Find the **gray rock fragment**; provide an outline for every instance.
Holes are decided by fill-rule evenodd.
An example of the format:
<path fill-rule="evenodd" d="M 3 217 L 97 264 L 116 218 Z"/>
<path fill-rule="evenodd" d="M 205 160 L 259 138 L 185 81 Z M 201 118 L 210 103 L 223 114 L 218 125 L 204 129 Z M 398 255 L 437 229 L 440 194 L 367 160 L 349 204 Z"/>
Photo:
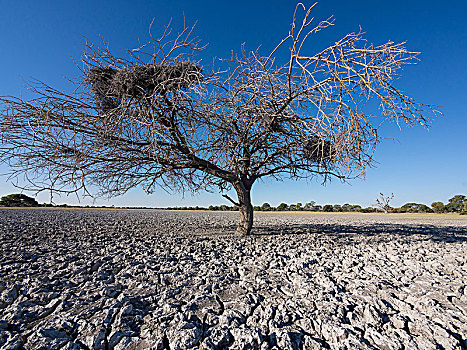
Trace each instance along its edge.
<path fill-rule="evenodd" d="M 202 343 L 203 346 L 209 349 L 224 349 L 233 342 L 233 338 L 229 331 L 229 327 L 212 327 L 207 331 L 206 336 Z"/>
<path fill-rule="evenodd" d="M 171 350 L 177 350 L 190 349 L 195 347 L 199 342 L 201 338 L 202 334 L 202 329 L 201 325 L 196 324 L 188 322 L 181 322 L 167 331 L 167 337 L 169 341 L 170 347 Z"/>

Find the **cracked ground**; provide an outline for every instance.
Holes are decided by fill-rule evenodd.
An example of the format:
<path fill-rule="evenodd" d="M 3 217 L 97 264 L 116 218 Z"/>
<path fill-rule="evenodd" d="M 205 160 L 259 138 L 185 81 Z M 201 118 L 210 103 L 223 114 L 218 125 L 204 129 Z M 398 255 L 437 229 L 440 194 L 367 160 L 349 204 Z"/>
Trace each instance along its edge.
<path fill-rule="evenodd" d="M 430 216 L 288 213 L 255 213 L 254 235 L 247 237 L 234 236 L 237 213 L 106 210 L 80 210 L 12 209 L 0 211 L 0 349 L 11 349 L 323 349 L 467 349 L 467 221 L 466 217 L 435 215 Z"/>

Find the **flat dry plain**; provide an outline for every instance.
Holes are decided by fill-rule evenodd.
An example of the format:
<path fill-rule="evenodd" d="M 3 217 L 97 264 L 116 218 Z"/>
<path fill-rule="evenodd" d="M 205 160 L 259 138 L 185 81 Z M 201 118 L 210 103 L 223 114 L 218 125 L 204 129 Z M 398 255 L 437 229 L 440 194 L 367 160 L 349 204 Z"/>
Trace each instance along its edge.
<path fill-rule="evenodd" d="M 117 210 L 4 210 L 0 211 L 0 348 L 5 349 L 34 348 L 75 349 L 361 349 L 467 349 L 467 217 L 438 215 L 389 215 L 286 213 L 255 213 L 255 235 L 246 238 L 233 235 L 238 213 Z"/>

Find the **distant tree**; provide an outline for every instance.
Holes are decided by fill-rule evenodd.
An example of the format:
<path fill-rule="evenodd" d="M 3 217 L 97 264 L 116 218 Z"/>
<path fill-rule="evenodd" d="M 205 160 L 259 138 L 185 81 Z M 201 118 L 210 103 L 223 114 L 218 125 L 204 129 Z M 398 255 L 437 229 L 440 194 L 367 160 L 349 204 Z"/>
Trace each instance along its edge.
<path fill-rule="evenodd" d="M 0 206 L 13 207 L 34 207 L 39 206 L 39 203 L 34 199 L 23 194 L 9 194 L 11 195 L 3 196 L 0 200 Z"/>
<path fill-rule="evenodd" d="M 365 207 L 367 208 L 363 208 L 359 209 L 359 212 L 366 213 L 375 213 L 377 210 L 375 208 L 371 207 Z"/>
<path fill-rule="evenodd" d="M 302 203 L 298 202 L 296 205 L 296 206 L 295 210 L 299 211 L 303 210 L 303 208 Z"/>
<path fill-rule="evenodd" d="M 405 204 L 400 208 L 400 212 L 417 213 L 426 213 L 433 212 L 433 210 L 431 208 L 424 204 L 410 202 Z"/>
<path fill-rule="evenodd" d="M 456 195 L 449 199 L 449 203 L 445 205 L 446 211 L 451 212 L 460 212 L 463 210 L 464 204 L 466 197 L 465 195 Z"/>
<path fill-rule="evenodd" d="M 314 201 L 309 201 L 311 202 L 307 202 L 304 207 L 303 209 L 307 211 L 309 211 L 313 210 L 314 205 L 315 207 L 316 202 Z"/>
<path fill-rule="evenodd" d="M 423 213 L 432 213 L 433 211 L 430 207 L 424 204 L 420 204 L 418 212 Z"/>
<path fill-rule="evenodd" d="M 322 210 L 325 212 L 332 212 L 333 210 L 333 206 L 331 205 L 324 205 Z"/>
<path fill-rule="evenodd" d="M 436 201 L 438 202 L 434 202 L 431 204 L 432 210 L 436 213 L 443 213 L 445 210 L 445 206 L 442 202 Z"/>
<path fill-rule="evenodd" d="M 252 186 L 264 177 L 298 179 L 319 176 L 326 182 L 330 177 L 351 178 L 373 164 L 374 147 L 383 139 L 377 129 L 383 120 L 425 125 L 429 122 L 425 112 L 434 110 L 429 106 L 417 103 L 392 84 L 404 64 L 415 63 L 417 54 L 391 41 L 379 46 L 369 45 L 360 32 L 351 33 L 315 54 L 308 53 L 308 39 L 333 23 L 331 19 L 312 25 L 311 8 L 307 9 L 300 2 L 295 10 L 290 31 L 270 53 L 262 54 L 258 50 L 250 52 L 243 47 L 238 55 L 233 55 L 227 60 L 205 60 L 214 66 L 202 65 L 196 54 L 202 47 L 192 36 L 193 28 L 183 28 L 179 34 L 167 27 L 159 38 L 151 33 L 149 42 L 128 51 L 126 57 L 115 57 L 104 43 L 101 48 L 88 43 L 80 68 L 83 74 L 71 93 L 63 92 L 41 82 L 31 83 L 30 88 L 35 97 L 28 101 L 13 97 L 0 98 L 0 159 L 9 165 L 13 176 L 25 175 L 34 190 L 114 196 L 123 194 L 137 185 L 151 193 L 158 184 L 166 189 L 182 191 L 218 190 L 239 209 L 241 219 L 236 232 L 249 235 L 253 223 Z M 381 112 L 380 120 L 363 112 L 365 101 L 375 99 Z M 225 193 L 230 189 L 236 190 L 236 201 Z"/>
<path fill-rule="evenodd" d="M 387 213 L 391 210 L 390 201 L 394 198 L 394 194 L 393 193 L 389 196 L 386 196 L 382 193 L 380 193 L 380 196 L 376 199 L 376 203 L 374 204 L 373 205 L 377 207 L 377 208 L 385 213 Z"/>
<path fill-rule="evenodd" d="M 261 211 L 271 211 L 272 209 L 269 203 L 263 203 L 261 207 Z"/>
<path fill-rule="evenodd" d="M 278 211 L 287 211 L 288 209 L 288 205 L 285 203 L 280 203 L 278 207 L 277 208 Z"/>
<path fill-rule="evenodd" d="M 341 206 L 342 205 L 336 204 L 334 205 L 333 206 L 333 211 L 336 212 L 342 212 L 343 210 Z"/>

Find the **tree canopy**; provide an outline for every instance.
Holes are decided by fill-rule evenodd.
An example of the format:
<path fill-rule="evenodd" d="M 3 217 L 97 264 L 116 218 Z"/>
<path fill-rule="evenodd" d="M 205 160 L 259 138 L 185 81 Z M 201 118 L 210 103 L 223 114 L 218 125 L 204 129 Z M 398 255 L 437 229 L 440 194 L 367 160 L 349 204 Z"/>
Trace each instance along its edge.
<path fill-rule="evenodd" d="M 425 125 L 429 122 L 426 112 L 434 110 L 429 106 L 417 103 L 392 84 L 403 65 L 415 63 L 417 53 L 408 51 L 403 43 L 367 44 L 362 32 L 350 33 L 320 52 L 312 53 L 306 51 L 308 39 L 333 23 L 331 19 L 316 23 L 310 14 L 312 9 L 298 4 L 295 10 L 290 31 L 271 52 L 247 51 L 243 46 L 238 54 L 224 60 L 216 60 L 212 66 L 203 64 L 196 56 L 202 45 L 192 36 L 193 28 L 187 26 L 174 36 L 168 26 L 159 38 L 151 34 L 149 42 L 140 47 L 128 50 L 126 58 L 114 56 L 105 44 L 101 47 L 88 43 L 82 58 L 82 75 L 74 92 L 66 93 L 36 80 L 30 87 L 37 97 L 27 101 L 13 97 L 5 97 L 0 100 L 2 106 L 0 128 L 0 159 L 8 163 L 14 176 L 24 174 L 31 189 L 71 193 L 81 191 L 86 195 L 119 195 L 136 186 L 141 186 L 150 193 L 158 185 L 168 189 L 181 191 L 218 190 L 239 209 L 241 217 L 238 233 L 249 233 L 252 227 L 253 211 L 250 192 L 254 183 L 264 177 L 283 178 L 337 177 L 344 179 L 364 174 L 366 168 L 372 165 L 375 147 L 381 139 L 377 129 L 382 120 Z M 370 99 L 376 100 L 381 108 L 379 117 L 364 113 L 362 106 Z M 237 192 L 237 199 L 233 199 L 225 193 L 232 188 Z M 278 53 L 287 50 L 287 56 Z"/>
<path fill-rule="evenodd" d="M 448 212 L 460 212 L 464 210 L 464 204 L 466 201 L 466 196 L 464 195 L 456 195 L 449 199 L 448 204 L 446 204 L 445 209 Z"/>
<path fill-rule="evenodd" d="M 3 196 L 0 200 L 0 206 L 13 207 L 34 207 L 39 206 L 39 204 L 35 199 L 23 194 L 8 194 L 10 195 Z"/>

